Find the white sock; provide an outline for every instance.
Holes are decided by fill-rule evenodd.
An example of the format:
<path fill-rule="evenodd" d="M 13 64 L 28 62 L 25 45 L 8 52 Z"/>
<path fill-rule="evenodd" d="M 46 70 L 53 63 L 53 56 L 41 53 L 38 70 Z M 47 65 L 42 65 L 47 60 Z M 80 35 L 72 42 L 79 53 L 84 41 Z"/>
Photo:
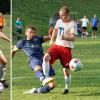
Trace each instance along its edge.
<path fill-rule="evenodd" d="M 69 89 L 70 88 L 71 80 L 71 74 L 69 77 L 65 77 L 65 89 Z"/>
<path fill-rule="evenodd" d="M 47 77 L 49 76 L 49 71 L 50 67 L 49 60 L 47 63 L 43 58 L 43 65 L 42 63 L 43 72 L 46 78 Z"/>
<path fill-rule="evenodd" d="M 5 79 L 6 71 L 6 65 L 2 65 L 1 72 L 1 78 L 0 76 L 1 79 L 0 80 L 4 80 Z"/>

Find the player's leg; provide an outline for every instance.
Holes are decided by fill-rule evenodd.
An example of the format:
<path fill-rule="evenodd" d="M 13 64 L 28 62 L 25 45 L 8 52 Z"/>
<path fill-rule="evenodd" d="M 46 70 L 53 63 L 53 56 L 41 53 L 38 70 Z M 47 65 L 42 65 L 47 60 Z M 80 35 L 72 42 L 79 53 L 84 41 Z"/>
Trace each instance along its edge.
<path fill-rule="evenodd" d="M 48 77 L 50 68 L 50 64 L 53 64 L 54 63 L 57 58 L 58 60 L 58 52 L 57 48 L 58 46 L 57 45 L 53 45 L 52 47 L 48 49 L 47 53 L 44 55 L 43 62 L 43 67 L 42 65 L 44 75 L 48 78 L 45 78 L 44 82 L 43 80 L 43 85 L 48 84 L 48 82 L 53 81 L 54 81 L 54 78 Z"/>
<path fill-rule="evenodd" d="M 3 83 L 4 87 L 8 88 L 8 84 L 5 79 L 6 73 L 6 68 L 7 60 L 2 51 L 0 51 L 0 70 L 1 74 L 0 77 L 0 81 Z"/>
<path fill-rule="evenodd" d="M 21 38 L 21 31 L 20 28 L 17 32 L 18 35 L 17 38 L 19 41 Z"/>
<path fill-rule="evenodd" d="M 94 34 L 94 38 L 96 38 L 97 27 L 95 27 Z"/>
<path fill-rule="evenodd" d="M 65 86 L 63 94 L 67 94 L 69 92 L 71 81 L 71 74 L 69 69 L 67 68 L 63 68 L 64 77 L 65 81 Z"/>
<path fill-rule="evenodd" d="M 24 94 L 28 94 L 39 93 L 47 93 L 51 91 L 53 88 L 54 90 L 55 84 L 55 82 L 53 81 L 48 84 L 49 85 L 42 86 L 38 88 L 33 88 L 30 90 L 24 92 Z"/>
<path fill-rule="evenodd" d="M 39 58 L 33 57 L 30 61 L 30 65 L 31 69 L 35 72 L 35 76 L 41 81 L 42 81 L 46 78 L 45 77 L 42 70 L 42 60 Z"/>
<path fill-rule="evenodd" d="M 51 91 L 51 90 L 55 88 L 55 77 L 54 79 L 55 74 L 54 69 L 53 70 L 52 66 L 50 66 L 49 75 L 50 78 L 54 80 L 51 81 L 50 79 L 48 82 L 48 84 L 37 89 L 38 91 L 38 93 L 47 93 Z"/>
<path fill-rule="evenodd" d="M 23 92 L 25 93 L 23 94 L 27 94 L 38 93 L 47 93 L 54 89 L 55 87 L 55 80 L 51 81 L 47 84 L 48 85 L 42 86 L 40 87 L 36 89 L 37 88 L 32 88 L 31 90 Z M 54 76 L 55 74 L 53 69 L 51 68 L 53 67 L 50 67 L 49 76 L 53 78 L 54 79 L 55 79 Z"/>
<path fill-rule="evenodd" d="M 63 70 L 65 83 L 65 86 L 63 94 L 67 94 L 69 91 L 70 86 L 71 82 L 71 74 L 69 68 L 69 63 L 72 58 L 71 53 L 71 49 L 69 48 L 65 48 L 61 47 L 59 48 L 60 52 L 60 61 L 63 66 Z"/>
<path fill-rule="evenodd" d="M 58 57 L 57 46 L 58 45 L 56 45 L 52 46 L 52 47 L 48 49 L 47 53 L 44 55 L 43 60 L 43 65 L 42 66 L 44 75 L 47 77 L 48 77 L 50 68 L 50 64 L 53 64 Z"/>
<path fill-rule="evenodd" d="M 49 75 L 50 65 L 49 60 L 51 60 L 51 55 L 48 53 L 46 53 L 43 58 L 43 62 L 42 66 L 44 75 L 46 76 L 44 77 L 48 77 Z"/>
<path fill-rule="evenodd" d="M 53 79 L 52 81 L 49 80 L 47 85 L 43 86 L 40 87 L 36 89 L 37 88 L 32 88 L 31 90 L 23 92 L 25 93 L 23 94 L 29 93 L 27 94 L 38 93 L 47 93 L 51 91 L 51 90 L 55 88 L 55 78 L 54 77 L 55 73 L 52 67 L 50 66 L 49 74 L 50 78 L 54 78 Z"/>

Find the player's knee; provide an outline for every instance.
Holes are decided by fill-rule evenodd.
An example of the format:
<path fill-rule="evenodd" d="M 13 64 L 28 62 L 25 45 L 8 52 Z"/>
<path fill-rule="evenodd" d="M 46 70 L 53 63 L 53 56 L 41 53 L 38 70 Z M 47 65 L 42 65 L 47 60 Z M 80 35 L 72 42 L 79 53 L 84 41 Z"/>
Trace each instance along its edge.
<path fill-rule="evenodd" d="M 36 65 L 34 69 L 36 77 L 39 78 L 40 81 L 43 81 L 45 77 L 42 71 L 41 65 L 40 67 L 39 64 L 37 67 Z"/>
<path fill-rule="evenodd" d="M 51 58 L 50 54 L 48 53 L 46 53 L 43 58 L 44 61 L 49 61 Z"/>
<path fill-rule="evenodd" d="M 7 64 L 7 60 L 4 56 L 4 58 L 0 57 L 0 64 Z"/>
<path fill-rule="evenodd" d="M 40 70 L 41 72 L 42 68 L 40 65 L 36 65 L 38 66 L 35 66 L 34 70 L 35 72 Z"/>
<path fill-rule="evenodd" d="M 56 88 L 55 87 L 55 83 L 51 82 L 47 85 L 52 89 Z"/>

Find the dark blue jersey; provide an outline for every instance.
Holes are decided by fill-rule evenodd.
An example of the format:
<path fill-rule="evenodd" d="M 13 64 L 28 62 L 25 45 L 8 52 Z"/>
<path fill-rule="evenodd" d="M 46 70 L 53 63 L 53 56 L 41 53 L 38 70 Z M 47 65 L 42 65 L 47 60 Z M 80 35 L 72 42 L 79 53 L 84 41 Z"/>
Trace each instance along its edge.
<path fill-rule="evenodd" d="M 28 40 L 24 39 L 19 41 L 16 46 L 17 46 L 18 49 L 23 49 L 23 50 L 29 58 L 29 60 L 33 57 L 42 57 L 43 55 L 43 51 L 42 44 L 44 41 L 43 42 L 43 37 L 36 36 L 34 37 L 32 38 L 34 39 Z"/>

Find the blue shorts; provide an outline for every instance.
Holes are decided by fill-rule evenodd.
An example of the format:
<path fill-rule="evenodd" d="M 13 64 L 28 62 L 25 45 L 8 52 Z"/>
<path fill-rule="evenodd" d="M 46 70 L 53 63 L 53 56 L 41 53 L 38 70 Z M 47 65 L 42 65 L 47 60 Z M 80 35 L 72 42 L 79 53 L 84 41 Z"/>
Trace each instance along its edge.
<path fill-rule="evenodd" d="M 39 67 L 40 65 L 42 69 L 42 64 L 43 60 L 39 57 L 32 57 L 30 61 L 29 62 L 30 68 L 33 70 L 35 70 L 35 67 L 39 65 Z M 50 66 L 49 76 L 54 76 L 55 74 L 54 69 L 51 67 Z M 43 72 L 42 71 L 42 73 L 43 73 Z"/>

